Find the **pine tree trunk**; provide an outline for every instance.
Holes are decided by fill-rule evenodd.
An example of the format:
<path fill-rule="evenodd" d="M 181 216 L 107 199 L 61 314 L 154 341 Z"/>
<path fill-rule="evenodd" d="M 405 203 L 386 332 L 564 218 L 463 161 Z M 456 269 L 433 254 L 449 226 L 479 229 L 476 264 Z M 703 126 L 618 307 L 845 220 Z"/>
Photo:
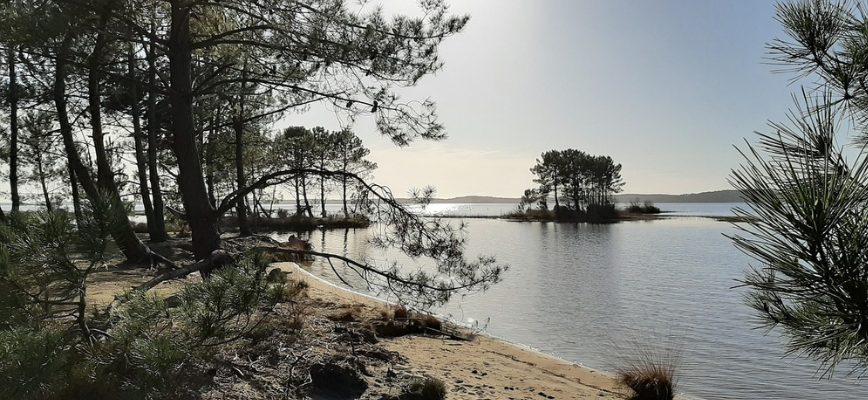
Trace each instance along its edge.
<path fill-rule="evenodd" d="M 53 208 L 50 197 L 47 187 L 46 183 L 46 179 L 43 166 L 43 162 L 41 154 L 37 154 L 37 170 L 46 208 L 47 212 L 52 212 Z"/>
<path fill-rule="evenodd" d="M 300 190 L 299 185 L 300 185 L 298 176 L 297 178 L 296 176 L 294 180 L 295 186 L 294 184 L 295 188 L 296 210 L 296 215 L 301 215 L 303 211 L 302 208 L 301 203 Z"/>
<path fill-rule="evenodd" d="M 136 160 L 137 174 L 139 183 L 140 195 L 146 218 L 149 233 L 149 237 L 153 240 L 155 236 L 159 237 L 159 232 L 156 232 L 157 227 L 154 221 L 154 212 L 148 185 L 147 170 L 148 166 L 143 143 L 143 131 L 141 125 L 141 112 L 139 108 L 139 94 L 137 81 L 135 77 L 135 65 L 134 54 L 132 45 L 130 45 L 128 52 L 128 75 L 130 79 L 130 95 L 133 100 L 131 106 L 131 116 L 133 127 L 133 135 Z"/>
<path fill-rule="evenodd" d="M 212 207 L 217 207 L 217 203 L 215 190 L 214 167 L 214 146 L 213 141 L 216 140 L 216 126 L 218 122 L 217 118 L 212 118 L 210 129 L 208 131 L 207 143 L 203 145 L 204 155 L 204 164 L 206 184 L 208 192 L 209 201 Z"/>
<path fill-rule="evenodd" d="M 80 225 L 83 219 L 79 190 L 78 189 L 79 185 L 76 179 L 74 170 L 68 161 L 67 166 L 69 177 L 73 207 L 76 223 Z"/>
<path fill-rule="evenodd" d="M 155 50 L 152 43 L 148 53 L 148 81 L 151 88 L 148 93 L 147 104 L 148 136 L 147 156 L 148 172 L 150 183 L 150 191 L 152 199 L 153 217 L 153 223 L 148 223 L 150 238 L 152 242 L 165 242 L 168 238 L 165 225 L 164 206 L 159 175 L 157 153 L 160 128 L 160 120 L 157 115 L 157 105 L 156 94 L 153 88 L 157 83 L 156 79 Z M 152 21 L 151 32 L 156 31 Z"/>
<path fill-rule="evenodd" d="M 197 260 L 204 259 L 220 247 L 220 238 L 218 228 L 218 217 L 213 206 L 211 206 L 194 137 L 192 78 L 192 56 L 190 24 L 190 0 L 172 0 L 171 5 L 171 25 L 168 43 L 171 88 L 170 93 L 171 112 L 173 125 L 174 148 L 178 163 L 178 182 L 187 220 L 192 232 L 193 251 Z M 202 272 L 207 275 L 210 269 Z"/>
<path fill-rule="evenodd" d="M 326 217 L 325 192 L 325 176 L 321 174 L 320 179 L 320 192 L 321 198 L 320 196 L 321 208 L 321 217 L 324 218 Z M 324 161 L 324 157 L 320 157 L 320 170 L 325 170 Z"/>
<path fill-rule="evenodd" d="M 343 210 L 345 217 L 349 218 L 349 214 L 347 200 L 347 180 L 346 176 L 342 176 L 342 194 L 343 206 Z"/>
<path fill-rule="evenodd" d="M 9 46 L 7 57 L 9 85 L 8 99 L 10 104 L 10 124 L 9 122 L 10 132 L 9 167 L 9 179 L 11 195 L 11 212 L 14 213 L 18 212 L 20 207 L 20 199 L 18 189 L 18 98 L 18 94 L 16 70 L 16 50 L 15 46 Z"/>
<path fill-rule="evenodd" d="M 243 163 L 243 124 L 239 118 L 233 125 L 235 133 L 235 156 L 236 178 L 237 188 L 240 190 L 246 187 L 246 180 Z M 252 234 L 247 217 L 246 196 L 238 196 L 236 200 L 236 211 L 240 234 L 243 236 L 249 236 Z M 243 101 L 242 108 L 243 110 Z"/>
<path fill-rule="evenodd" d="M 108 196 L 110 208 L 109 222 L 114 240 L 129 261 L 143 261 L 150 255 L 148 250 L 136 235 L 131 225 L 114 178 L 114 172 L 110 164 L 104 141 L 104 134 L 102 125 L 101 102 L 102 55 L 108 44 L 105 29 L 115 1 L 110 1 L 106 6 L 100 22 L 101 28 L 97 36 L 93 51 L 88 59 L 88 106 L 97 170 L 97 178 L 96 185 L 102 193 L 88 194 L 92 201 L 98 196 Z M 85 174 L 86 170 L 78 173 Z"/>
<path fill-rule="evenodd" d="M 556 183 L 552 186 L 554 186 L 554 203 L 555 201 L 554 209 L 556 212 L 559 207 L 558 188 L 557 184 Z"/>
<path fill-rule="evenodd" d="M 347 204 L 347 179 L 346 175 L 341 175 L 342 193 L 342 200 L 343 212 L 346 218 L 350 217 Z M 341 172 L 347 173 L 349 168 L 348 144 L 343 142 Z"/>
<path fill-rule="evenodd" d="M 301 180 L 302 188 L 302 193 L 304 200 L 306 213 L 309 215 L 307 216 L 311 218 L 313 217 L 312 212 L 312 208 L 309 202 L 306 187 L 307 189 L 307 185 L 305 176 L 302 174 Z"/>
<path fill-rule="evenodd" d="M 69 31 L 65 36 L 58 50 L 55 68 L 55 77 L 53 91 L 53 98 L 57 114 L 60 130 L 70 167 L 74 172 L 75 179 L 80 183 L 90 201 L 94 202 L 101 198 L 100 190 L 92 178 L 88 169 L 83 163 L 74 142 L 73 132 L 68 113 L 66 97 L 67 58 L 73 37 Z M 109 217 L 112 237 L 127 259 L 131 261 L 142 261 L 149 253 L 148 249 L 135 235 L 125 213 L 116 189 L 114 193 L 110 193 L 112 205 Z"/>

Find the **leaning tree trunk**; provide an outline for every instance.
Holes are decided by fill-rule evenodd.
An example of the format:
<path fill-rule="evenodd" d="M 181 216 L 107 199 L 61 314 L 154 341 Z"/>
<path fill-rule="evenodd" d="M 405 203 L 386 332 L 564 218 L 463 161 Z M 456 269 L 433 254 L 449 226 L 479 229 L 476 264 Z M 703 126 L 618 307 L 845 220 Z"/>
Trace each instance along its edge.
<path fill-rule="evenodd" d="M 15 46 L 9 46 L 7 57 L 9 85 L 8 100 L 10 104 L 10 120 L 9 124 L 10 134 L 9 163 L 9 179 L 11 195 L 11 207 L 12 213 L 18 212 L 20 207 L 20 199 L 18 189 L 18 106 L 18 95 L 16 71 L 16 50 Z"/>
<path fill-rule="evenodd" d="M 74 141 L 73 132 L 67 109 L 66 92 L 67 60 L 73 36 L 68 31 L 58 49 L 55 70 L 55 78 L 53 86 L 53 96 L 60 130 L 70 167 L 74 172 L 74 177 L 81 185 L 90 201 L 95 202 L 102 197 L 99 188 L 81 159 Z M 142 260 L 148 256 L 149 252 L 147 248 L 135 235 L 125 213 L 116 189 L 114 193 L 108 193 L 112 198 L 112 209 L 109 216 L 112 236 L 126 258 L 132 261 Z M 93 104 L 95 99 L 90 99 Z"/>
<path fill-rule="evenodd" d="M 143 131 L 141 125 L 141 120 L 139 104 L 139 95 L 138 84 L 135 77 L 135 62 L 133 48 L 130 44 L 128 52 L 128 74 L 130 81 L 129 89 L 132 100 L 131 105 L 131 118 L 133 126 L 133 138 L 135 150 L 137 173 L 139 184 L 140 194 L 146 218 L 149 233 L 149 237 L 153 240 L 155 236 L 159 237 L 159 233 L 155 232 L 157 227 L 154 221 L 154 212 L 148 185 L 147 168 L 148 167 L 143 142 Z"/>
<path fill-rule="evenodd" d="M 97 179 L 96 186 L 102 191 L 101 196 L 108 196 L 109 206 L 109 228 L 115 241 L 128 260 L 133 261 L 145 260 L 150 252 L 136 235 L 131 224 L 114 178 L 114 171 L 111 166 L 105 146 L 101 109 L 101 96 L 102 60 L 103 54 L 108 44 L 105 31 L 114 2 L 110 1 L 107 5 L 100 22 L 101 30 L 97 35 L 93 51 L 88 61 L 88 105 L 97 170 Z M 96 198 L 95 194 L 88 194 L 92 201 Z M 87 171 L 77 172 L 78 178 Z"/>
<path fill-rule="evenodd" d="M 194 136 L 192 78 L 192 56 L 190 22 L 190 0 L 172 0 L 171 5 L 171 24 L 168 45 L 168 50 L 170 69 L 170 100 L 175 153 L 178 164 L 178 182 L 187 221 L 191 229 L 194 255 L 198 259 L 204 259 L 220 247 L 217 215 L 214 207 L 210 204 Z"/>

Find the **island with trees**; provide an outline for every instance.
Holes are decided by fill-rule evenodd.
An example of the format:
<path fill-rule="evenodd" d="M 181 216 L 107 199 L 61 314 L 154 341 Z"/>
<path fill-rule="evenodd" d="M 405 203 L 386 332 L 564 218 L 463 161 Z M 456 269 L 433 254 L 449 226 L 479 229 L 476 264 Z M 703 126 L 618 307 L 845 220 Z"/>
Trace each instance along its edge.
<path fill-rule="evenodd" d="M 509 214 L 506 218 L 530 221 L 553 221 L 603 223 L 616 221 L 624 216 L 624 212 L 620 212 L 616 208 L 613 196 L 622 191 L 624 184 L 621 174 L 622 166 L 608 156 L 595 156 L 576 149 L 552 150 L 542 153 L 530 171 L 534 174 L 537 187 L 525 190 L 516 212 Z M 660 213 L 660 210 L 649 203 L 642 204 L 632 204 L 624 211 L 634 214 Z M 549 208 L 550 201 L 554 204 Z"/>

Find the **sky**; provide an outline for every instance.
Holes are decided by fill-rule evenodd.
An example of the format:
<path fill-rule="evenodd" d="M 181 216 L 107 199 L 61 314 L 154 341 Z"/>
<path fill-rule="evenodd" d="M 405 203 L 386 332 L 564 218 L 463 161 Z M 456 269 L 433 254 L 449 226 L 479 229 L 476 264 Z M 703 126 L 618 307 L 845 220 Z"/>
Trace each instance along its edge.
<path fill-rule="evenodd" d="M 372 151 L 370 158 L 380 165 L 373 179 L 400 196 L 415 188 L 434 185 L 437 197 L 480 195 L 518 197 L 533 185 L 529 169 L 541 152 L 552 149 L 575 148 L 592 154 L 612 156 L 622 167 L 626 193 L 691 193 L 730 188 L 726 179 L 741 160 L 734 146 L 755 138 L 755 131 L 765 131 L 768 120 L 784 120 L 798 86 L 790 84 L 791 75 L 774 71 L 780 67 L 768 64 L 766 43 L 784 35 L 774 17 L 774 0 L 660 0 L 652 1 L 592 0 L 451 0 L 451 11 L 472 17 L 464 31 L 444 42 L 439 53 L 446 66 L 434 75 L 423 78 L 417 86 L 399 92 L 405 100 L 431 98 L 437 103 L 440 120 L 446 127 L 448 139 L 436 142 L 419 141 L 400 149 L 376 132 L 372 118 L 358 118 L 351 127 Z M 321 105 L 288 117 L 287 124 L 337 129 L 347 120 Z M 371 5 L 381 4 L 388 13 L 414 14 L 414 2 L 406 0 L 370 1 Z"/>

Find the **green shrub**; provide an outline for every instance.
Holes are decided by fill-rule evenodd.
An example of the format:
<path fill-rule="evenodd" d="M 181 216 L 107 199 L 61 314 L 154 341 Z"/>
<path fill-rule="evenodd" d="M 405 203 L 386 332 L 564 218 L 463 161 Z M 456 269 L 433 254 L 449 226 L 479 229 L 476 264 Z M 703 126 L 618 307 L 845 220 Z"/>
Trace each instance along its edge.
<path fill-rule="evenodd" d="M 49 397 L 61 390 L 67 380 L 67 374 L 74 363 L 78 361 L 68 333 L 60 330 L 46 328 L 37 330 L 17 328 L 0 332 L 0 399 L 35 399 Z"/>
<path fill-rule="evenodd" d="M 152 293 L 129 291 L 107 312 L 88 312 L 87 285 L 89 274 L 106 263 L 109 240 L 106 224 L 93 209 L 77 225 L 66 212 L 17 214 L 6 224 L 0 224 L 0 381 L 0 399 L 134 399 L 184 398 L 192 394 L 206 375 L 203 370 L 214 358 L 221 346 L 246 337 L 270 312 L 276 303 L 290 301 L 303 290 L 304 285 L 286 282 L 271 289 L 265 279 L 266 259 L 257 256 L 217 270 L 205 282 L 186 284 L 177 294 L 173 308 Z"/>

